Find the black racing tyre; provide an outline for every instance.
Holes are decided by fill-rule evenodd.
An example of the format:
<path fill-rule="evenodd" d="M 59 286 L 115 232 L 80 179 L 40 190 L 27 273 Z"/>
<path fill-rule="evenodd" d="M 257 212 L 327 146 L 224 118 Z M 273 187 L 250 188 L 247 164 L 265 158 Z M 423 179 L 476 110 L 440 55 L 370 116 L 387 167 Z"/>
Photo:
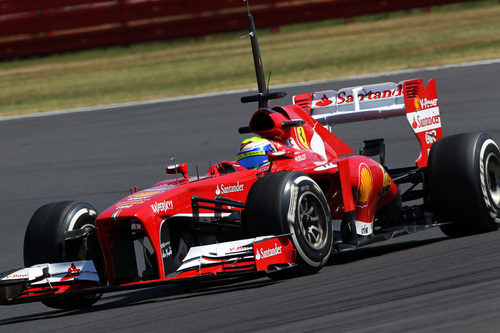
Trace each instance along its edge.
<path fill-rule="evenodd" d="M 331 252 L 333 240 L 333 232 L 329 207 L 322 191 L 316 183 L 304 173 L 287 171 L 273 174 L 261 178 L 254 183 L 248 194 L 242 224 L 245 234 L 250 237 L 272 235 L 291 234 L 291 239 L 297 252 L 297 263 L 298 273 L 309 274 L 317 272 L 327 261 Z M 282 274 L 276 276 L 281 278 Z"/>
<path fill-rule="evenodd" d="M 75 260 L 83 260 L 88 258 L 63 258 L 63 244 L 65 232 L 85 228 L 95 228 L 95 222 L 97 215 L 96 209 L 89 204 L 81 202 L 66 201 L 47 204 L 39 208 L 32 217 L 25 232 L 24 247 L 24 263 L 26 267 L 43 263 L 54 263 Z M 93 304 L 99 300 L 102 294 L 92 294 L 88 295 L 80 295 L 61 297 L 51 299 L 43 300 L 42 303 L 53 308 L 68 310 L 84 308 Z"/>
<path fill-rule="evenodd" d="M 500 224 L 500 152 L 497 144 L 487 134 L 481 133 L 479 134 L 459 134 L 443 138 L 434 143 L 430 152 L 427 170 L 426 185 L 430 205 L 439 222 L 454 222 L 441 225 L 441 229 L 447 236 L 458 237 L 497 230 Z"/>

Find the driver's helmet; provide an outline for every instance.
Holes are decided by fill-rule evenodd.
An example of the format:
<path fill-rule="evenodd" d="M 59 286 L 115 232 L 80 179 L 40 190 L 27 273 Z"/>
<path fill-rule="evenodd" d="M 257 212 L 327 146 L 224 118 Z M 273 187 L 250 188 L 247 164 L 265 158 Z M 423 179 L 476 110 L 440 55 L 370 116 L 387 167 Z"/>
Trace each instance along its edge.
<path fill-rule="evenodd" d="M 264 166 L 269 165 L 267 154 L 271 152 L 275 152 L 277 150 L 271 141 L 258 137 L 252 137 L 244 140 L 241 145 L 238 153 L 236 159 L 237 163 L 242 166 L 248 169 L 258 169 Z"/>

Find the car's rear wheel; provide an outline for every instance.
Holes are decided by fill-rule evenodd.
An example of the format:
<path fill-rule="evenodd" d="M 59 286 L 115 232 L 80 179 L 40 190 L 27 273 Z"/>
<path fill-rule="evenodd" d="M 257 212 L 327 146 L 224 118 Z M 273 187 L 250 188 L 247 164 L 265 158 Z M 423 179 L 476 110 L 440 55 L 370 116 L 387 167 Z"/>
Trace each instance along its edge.
<path fill-rule="evenodd" d="M 332 225 L 329 208 L 323 193 L 318 185 L 304 173 L 287 171 L 269 175 L 257 180 L 253 185 L 249 192 L 243 217 L 243 228 L 246 235 L 251 237 L 259 236 L 289 234 L 297 253 L 297 268 L 299 273 L 308 274 L 318 272 L 330 257 L 333 239 Z"/>
<path fill-rule="evenodd" d="M 65 256 L 63 252 L 64 232 L 88 228 L 95 228 L 95 222 L 97 215 L 96 209 L 87 203 L 79 202 L 66 201 L 64 202 L 50 203 L 39 208 L 32 217 L 29 223 L 25 234 L 24 245 L 24 263 L 26 267 L 43 263 L 54 263 L 75 260 L 85 260 L 91 258 L 73 256 L 71 257 Z M 101 294 L 91 294 L 89 295 L 80 295 L 61 297 L 51 299 L 43 300 L 42 303 L 53 308 L 69 310 L 87 307 L 100 300 Z"/>
<path fill-rule="evenodd" d="M 462 134 L 446 137 L 433 144 L 429 158 L 426 185 L 428 190 L 431 207 L 439 221 L 452 223 L 442 225 L 441 229 L 447 235 L 454 237 L 464 236 L 472 234 L 497 230 L 500 224 L 500 152 L 498 146 L 487 134 Z"/>

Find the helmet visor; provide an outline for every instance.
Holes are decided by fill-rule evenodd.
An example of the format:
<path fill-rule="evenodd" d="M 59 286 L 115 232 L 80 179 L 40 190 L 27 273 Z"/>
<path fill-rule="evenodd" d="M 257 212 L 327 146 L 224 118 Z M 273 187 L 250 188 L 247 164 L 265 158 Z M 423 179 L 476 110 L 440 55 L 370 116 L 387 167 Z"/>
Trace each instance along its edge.
<path fill-rule="evenodd" d="M 255 169 L 268 163 L 267 155 L 258 155 L 254 156 L 244 157 L 237 161 L 240 165 L 248 169 Z"/>

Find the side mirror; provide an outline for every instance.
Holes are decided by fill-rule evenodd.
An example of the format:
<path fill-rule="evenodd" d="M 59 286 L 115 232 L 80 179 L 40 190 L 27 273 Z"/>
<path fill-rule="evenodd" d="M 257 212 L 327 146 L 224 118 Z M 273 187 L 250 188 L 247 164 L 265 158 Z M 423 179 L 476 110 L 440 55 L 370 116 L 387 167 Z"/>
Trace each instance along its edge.
<path fill-rule="evenodd" d="M 188 167 L 187 163 L 182 163 L 184 164 L 179 164 L 167 165 L 166 168 L 166 173 L 169 174 L 182 174 L 183 177 L 187 179 L 189 178 L 188 173 Z"/>
<path fill-rule="evenodd" d="M 294 157 L 294 153 L 295 152 L 286 150 L 287 151 L 282 151 L 272 152 L 268 154 L 268 160 L 271 162 L 282 160 L 291 159 L 295 158 Z"/>
<path fill-rule="evenodd" d="M 300 119 L 296 119 L 296 120 L 283 121 L 281 125 L 282 128 L 287 129 L 285 128 L 299 127 L 305 124 L 306 123 L 304 120 Z"/>

